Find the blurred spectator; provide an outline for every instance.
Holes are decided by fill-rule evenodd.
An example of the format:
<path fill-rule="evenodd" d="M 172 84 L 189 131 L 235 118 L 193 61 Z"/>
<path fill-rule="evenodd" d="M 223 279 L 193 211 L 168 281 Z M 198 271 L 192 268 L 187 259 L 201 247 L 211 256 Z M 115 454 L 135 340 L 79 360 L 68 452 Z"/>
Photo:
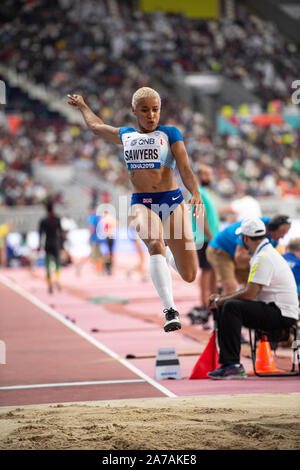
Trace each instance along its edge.
<path fill-rule="evenodd" d="M 218 134 L 202 114 L 190 107 L 177 96 L 173 100 L 169 85 L 170 74 L 180 79 L 188 72 L 211 73 L 228 77 L 240 83 L 261 99 L 264 107 L 273 100 L 290 108 L 290 86 L 295 77 L 300 74 L 300 56 L 298 47 L 279 34 L 274 25 L 259 19 L 239 5 L 236 20 L 221 18 L 217 21 L 187 18 L 180 14 L 157 12 L 148 14 L 137 11 L 135 2 L 117 0 L 113 2 L 87 0 L 83 3 L 78 0 L 53 0 L 50 8 L 45 0 L 22 2 L 4 0 L 0 6 L 0 40 L 3 45 L 0 51 L 0 62 L 21 73 L 25 72 L 29 78 L 57 93 L 63 100 L 67 93 L 75 92 L 84 95 L 95 112 L 99 112 L 106 122 L 113 125 L 136 125 L 128 108 L 133 91 L 139 87 L 155 84 L 164 101 L 162 119 L 166 125 L 174 125 L 183 131 L 187 150 L 196 172 L 201 162 L 213 166 L 215 173 L 214 193 L 225 199 L 231 199 L 240 191 L 246 191 L 252 197 L 300 197 L 299 130 L 291 129 L 286 123 L 266 126 L 251 123 L 242 118 L 238 136 Z M 31 110 L 13 135 L 0 123 L 0 205 L 15 205 L 36 203 L 46 199 L 47 189 L 36 183 L 32 175 L 32 163 L 37 162 L 46 165 L 72 164 L 79 168 L 88 168 L 107 181 L 127 189 L 129 185 L 123 162 L 114 147 L 98 139 L 82 126 L 63 122 L 43 125 L 41 111 L 35 115 Z M 23 96 L 15 101 L 12 95 L 15 112 L 23 110 L 23 100 L 30 102 L 29 97 Z M 39 105 L 31 102 L 33 110 Z"/>
<path fill-rule="evenodd" d="M 286 253 L 282 255 L 286 260 L 290 267 L 294 275 L 296 281 L 298 293 L 299 297 L 300 295 L 300 238 L 295 238 L 297 239 L 292 239 L 288 244 L 286 249 Z"/>
<path fill-rule="evenodd" d="M 200 128 L 205 135 L 198 135 L 199 129 L 198 119 L 200 115 L 191 111 L 188 106 L 180 103 L 181 115 L 176 119 L 176 112 L 165 124 L 174 124 L 183 130 L 186 146 L 195 172 L 203 162 L 213 166 L 215 178 L 213 189 L 216 195 L 224 199 L 232 199 L 239 193 L 244 193 L 255 198 L 268 196 L 283 197 L 300 197 L 300 166 L 298 162 L 299 133 L 294 131 L 294 144 L 278 142 L 273 129 L 257 130 L 257 137 L 250 144 L 246 138 L 217 135 L 204 121 Z M 0 205 L 12 206 L 37 204 L 45 201 L 50 190 L 33 179 L 32 164 L 38 163 L 46 166 L 68 164 L 93 170 L 101 178 L 126 190 L 130 187 L 126 173 L 124 176 L 124 164 L 119 155 L 113 147 L 94 136 L 82 126 L 75 126 L 65 123 L 58 126 L 38 125 L 33 126 L 31 121 L 23 121 L 15 135 L 11 135 L 0 126 Z M 99 196 L 103 200 L 104 192 Z M 97 196 L 95 192 L 93 199 Z"/>
<path fill-rule="evenodd" d="M 11 227 L 9 223 L 3 223 L 5 224 L 0 224 L 0 267 L 5 267 L 6 265 L 7 260 L 6 257 L 6 239 Z"/>
<path fill-rule="evenodd" d="M 261 209 L 258 201 L 254 197 L 247 194 L 247 190 L 239 194 L 237 199 L 234 199 L 229 206 L 223 207 L 219 209 L 219 214 L 228 214 L 228 213 L 233 215 L 231 222 L 239 221 L 245 218 L 257 218 L 262 217 Z"/>
<path fill-rule="evenodd" d="M 111 276 L 114 262 L 114 250 L 116 231 L 118 226 L 118 222 L 115 216 L 107 211 L 103 211 L 100 223 L 101 238 L 103 239 L 107 246 L 108 252 L 106 256 L 104 261 L 106 273 Z"/>
<path fill-rule="evenodd" d="M 61 261 L 60 256 L 62 245 L 63 235 L 60 218 L 55 214 L 52 202 L 48 202 L 46 206 L 47 213 L 46 217 L 42 218 L 39 223 L 39 229 L 40 243 L 39 249 L 40 251 L 43 247 L 45 251 L 46 274 L 47 276 L 48 292 L 52 294 L 53 292 L 53 285 L 51 271 L 51 264 L 53 260 L 55 264 L 55 282 L 56 286 L 60 291 L 60 285 L 59 281 L 60 277 Z"/>
<path fill-rule="evenodd" d="M 87 220 L 87 224 L 90 234 L 91 259 L 93 265 L 95 269 L 98 273 L 101 273 L 103 266 L 103 257 L 100 244 L 101 243 L 101 239 L 99 235 L 101 216 L 96 213 L 96 209 L 93 205 L 89 207 L 89 212 Z"/>
<path fill-rule="evenodd" d="M 181 74 L 187 72 L 212 72 L 221 74 L 240 82 L 248 89 L 268 101 L 274 99 L 285 99 L 287 89 L 296 76 L 295 71 L 299 69 L 299 56 L 297 47 L 279 34 L 275 25 L 270 22 L 262 21 L 240 6 L 236 6 L 237 18 L 233 20 L 222 17 L 217 21 L 187 18 L 180 14 L 157 12 L 147 14 L 136 10 L 136 2 L 116 0 L 112 9 L 110 2 L 86 0 L 83 5 L 81 1 L 52 0 L 50 9 L 46 0 L 20 3 L 15 0 L 2 2 L 0 13 L 6 21 L 1 24 L 0 39 L 3 46 L 0 53 L 0 62 L 6 62 L 20 72 L 26 72 L 39 83 L 46 83 L 63 94 L 70 92 L 70 84 L 80 92 L 83 88 L 106 112 L 108 118 L 111 114 L 111 88 L 123 86 L 120 102 L 131 93 L 132 80 L 145 81 L 148 74 L 156 69 L 161 77 L 166 74 Z M 117 104 L 116 109 L 122 108 Z"/>

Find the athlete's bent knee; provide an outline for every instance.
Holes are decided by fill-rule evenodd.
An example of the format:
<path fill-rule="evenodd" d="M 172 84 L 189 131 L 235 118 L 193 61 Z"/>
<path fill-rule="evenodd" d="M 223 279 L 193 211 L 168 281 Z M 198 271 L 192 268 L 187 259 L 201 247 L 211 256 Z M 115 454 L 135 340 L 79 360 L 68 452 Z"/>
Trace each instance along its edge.
<path fill-rule="evenodd" d="M 181 274 L 181 276 L 185 282 L 192 283 L 196 278 L 197 273 L 197 269 L 190 268 L 189 270 Z"/>
<path fill-rule="evenodd" d="M 164 243 L 159 240 L 151 240 L 146 243 L 150 257 L 151 255 L 160 254 L 164 254 L 165 252 L 165 248 Z"/>

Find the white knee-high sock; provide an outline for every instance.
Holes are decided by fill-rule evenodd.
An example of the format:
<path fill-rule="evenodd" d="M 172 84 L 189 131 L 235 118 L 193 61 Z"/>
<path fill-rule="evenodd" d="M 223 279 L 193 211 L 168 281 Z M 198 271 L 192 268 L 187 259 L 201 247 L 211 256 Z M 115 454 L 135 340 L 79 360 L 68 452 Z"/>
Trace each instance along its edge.
<path fill-rule="evenodd" d="M 150 273 L 152 281 L 156 289 L 165 309 L 174 308 L 176 311 L 176 307 L 174 303 L 172 288 L 172 279 L 170 271 L 165 258 L 161 253 L 156 255 L 150 255 Z"/>
<path fill-rule="evenodd" d="M 169 247 L 167 245 L 166 250 L 166 258 L 170 264 L 173 269 L 179 274 L 178 268 L 177 268 L 174 257 Z"/>

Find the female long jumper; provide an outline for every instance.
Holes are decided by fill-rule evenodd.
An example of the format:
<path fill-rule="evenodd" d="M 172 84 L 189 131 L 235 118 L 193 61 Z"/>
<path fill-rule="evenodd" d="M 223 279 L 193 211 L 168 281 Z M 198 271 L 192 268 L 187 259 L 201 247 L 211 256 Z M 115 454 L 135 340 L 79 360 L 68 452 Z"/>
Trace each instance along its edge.
<path fill-rule="evenodd" d="M 137 118 L 138 130 L 131 127 L 123 127 L 117 128 L 106 124 L 88 107 L 81 95 L 68 95 L 68 104 L 80 110 L 87 125 L 95 134 L 112 143 L 123 145 L 125 162 L 129 172 L 134 191 L 131 200 L 131 210 L 129 223 L 134 226 L 139 236 L 147 246 L 150 257 L 150 274 L 153 283 L 163 304 L 166 321 L 163 329 L 167 332 L 177 330 L 181 328 L 178 311 L 174 302 L 172 288 L 172 278 L 167 262 L 177 271 L 186 282 L 193 282 L 196 277 L 198 264 L 190 221 L 190 215 L 181 192 L 178 188 L 174 175 L 174 169 L 176 164 L 183 183 L 192 196 L 189 202 L 193 210 L 194 217 L 198 216 L 203 206 L 197 182 L 190 166 L 187 153 L 181 133 L 176 127 L 159 125 L 161 106 L 161 100 L 159 94 L 153 89 L 146 87 L 142 87 L 135 92 L 132 98 L 132 111 Z"/>

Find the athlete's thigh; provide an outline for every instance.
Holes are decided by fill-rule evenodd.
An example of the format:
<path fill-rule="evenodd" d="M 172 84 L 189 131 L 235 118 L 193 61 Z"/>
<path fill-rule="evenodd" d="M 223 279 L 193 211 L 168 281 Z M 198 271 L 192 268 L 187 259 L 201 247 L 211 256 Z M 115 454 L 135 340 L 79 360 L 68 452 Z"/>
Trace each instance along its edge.
<path fill-rule="evenodd" d="M 197 256 L 190 219 L 191 215 L 183 201 L 163 224 L 164 234 L 164 239 L 172 252 L 177 266 L 179 270 L 193 266 L 194 268 L 198 266 Z"/>
<path fill-rule="evenodd" d="M 153 211 L 148 208 L 142 204 L 134 204 L 131 208 L 129 219 L 129 226 L 135 229 L 139 236 L 145 243 L 147 245 L 148 241 L 158 240 L 162 243 L 163 237 L 163 229 L 161 220 L 159 216 Z"/>

